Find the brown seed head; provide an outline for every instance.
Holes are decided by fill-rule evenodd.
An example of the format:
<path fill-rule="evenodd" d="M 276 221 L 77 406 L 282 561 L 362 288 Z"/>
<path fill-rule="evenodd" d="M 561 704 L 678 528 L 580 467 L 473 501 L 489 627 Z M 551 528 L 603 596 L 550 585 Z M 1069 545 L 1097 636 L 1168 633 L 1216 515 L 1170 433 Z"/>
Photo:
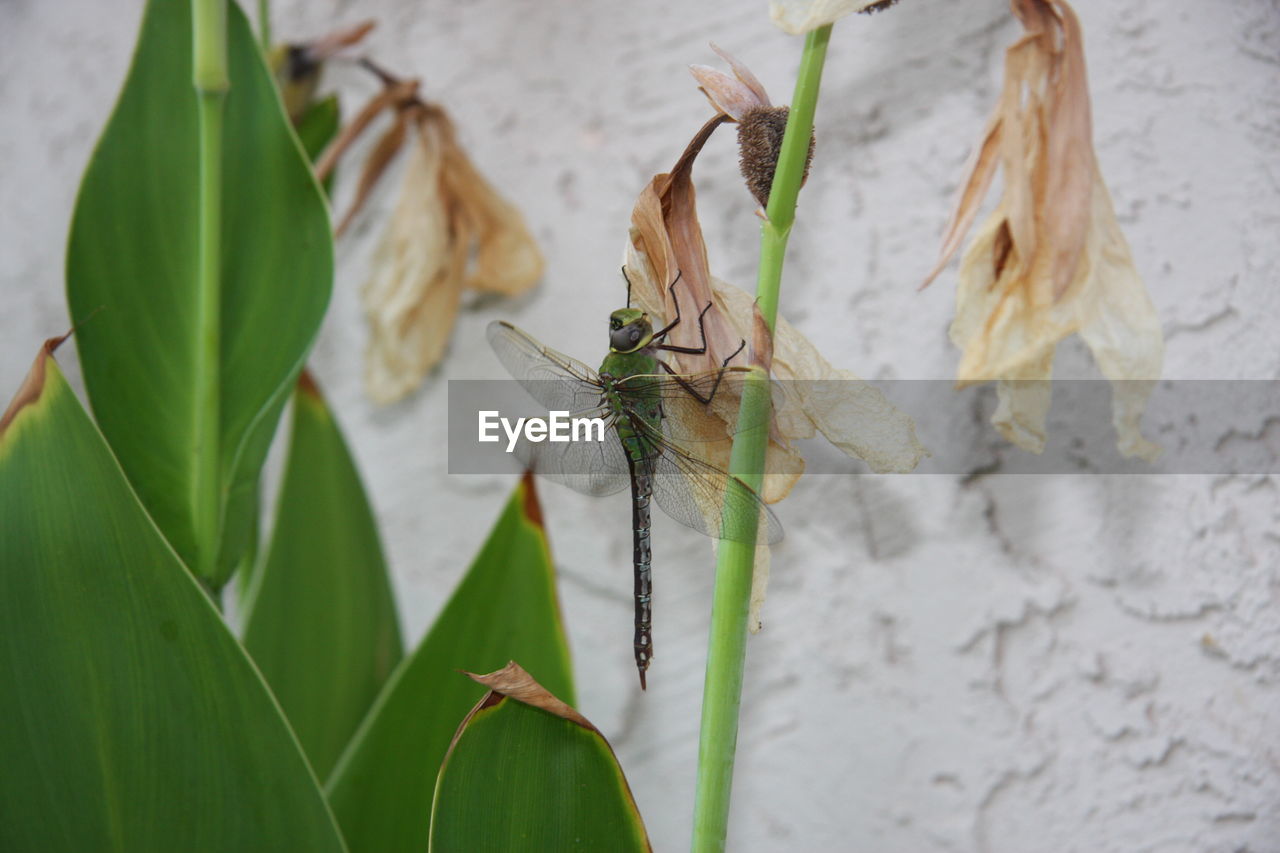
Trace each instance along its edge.
<path fill-rule="evenodd" d="M 760 107 L 752 109 L 743 115 L 739 123 L 738 138 L 740 153 L 740 169 L 749 189 L 762 208 L 767 206 L 789 114 L 789 107 Z M 802 182 L 807 178 L 814 151 L 815 138 L 811 135 Z"/>

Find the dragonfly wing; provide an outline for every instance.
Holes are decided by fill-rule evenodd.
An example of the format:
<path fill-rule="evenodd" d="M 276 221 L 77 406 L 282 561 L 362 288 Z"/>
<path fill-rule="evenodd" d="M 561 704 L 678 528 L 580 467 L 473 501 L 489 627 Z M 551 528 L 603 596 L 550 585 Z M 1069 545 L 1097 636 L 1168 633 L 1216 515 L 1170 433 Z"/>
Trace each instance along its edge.
<path fill-rule="evenodd" d="M 629 485 L 630 475 L 624 451 L 612 426 L 612 419 L 606 409 L 582 412 L 582 417 L 599 417 L 606 423 L 602 432 L 603 441 L 579 440 L 564 442 L 530 442 L 523 438 L 516 444 L 515 453 L 525 466 L 550 480 L 567 486 L 581 493 L 596 496 L 610 495 L 623 490 Z"/>
<path fill-rule="evenodd" d="M 601 404 L 603 387 L 596 371 L 580 361 L 544 346 L 528 334 L 506 322 L 494 321 L 488 325 L 487 336 L 492 348 L 509 373 L 524 387 L 527 392 L 550 411 L 565 411 L 575 414 L 596 408 Z"/>
<path fill-rule="evenodd" d="M 663 434 L 679 442 L 722 441 L 737 433 L 756 426 L 767 427 L 773 412 L 781 409 L 784 401 L 781 388 L 775 380 L 768 380 L 772 407 L 759 409 L 749 419 L 743 419 L 739 408 L 745 384 L 756 372 L 743 367 L 728 367 L 724 369 L 692 374 L 647 374 L 628 377 L 618 383 L 620 390 L 651 394 L 660 398 L 664 409 Z M 702 402 L 711 397 L 710 404 Z"/>
<path fill-rule="evenodd" d="M 671 441 L 663 440 L 660 453 L 654 461 L 654 497 L 659 507 L 676 521 L 714 538 L 738 539 L 743 524 L 753 515 L 757 518 L 755 542 L 774 544 L 783 538 L 782 526 L 772 511 L 763 503 L 758 494 L 739 479 L 708 463 L 701 461 Z"/>

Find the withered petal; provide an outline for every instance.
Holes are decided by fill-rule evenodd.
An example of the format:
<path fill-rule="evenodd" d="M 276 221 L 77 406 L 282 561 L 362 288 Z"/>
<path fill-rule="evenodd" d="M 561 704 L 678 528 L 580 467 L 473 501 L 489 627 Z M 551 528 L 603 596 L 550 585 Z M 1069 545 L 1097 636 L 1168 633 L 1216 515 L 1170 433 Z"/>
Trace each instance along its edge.
<path fill-rule="evenodd" d="M 356 215 L 362 210 L 378 181 L 403 145 L 406 135 L 408 118 L 404 112 L 398 112 L 393 124 L 377 142 L 366 161 L 360 175 L 354 199 L 348 210 L 335 229 L 335 237 L 341 237 Z"/>
<path fill-rule="evenodd" d="M 439 183 L 443 156 L 439 144 L 412 144 L 401 196 L 373 260 L 370 277 L 362 291 L 362 300 L 370 325 L 370 339 L 366 362 L 366 389 L 373 399 L 382 403 L 394 402 L 411 392 L 440 358 L 449 338 L 463 285 L 461 269 L 467 259 L 453 238 Z"/>
<path fill-rule="evenodd" d="M 519 210 L 505 200 L 479 172 L 450 133 L 444 149 L 443 189 L 453 207 L 456 220 L 468 229 L 468 242 L 475 241 L 474 267 L 465 280 L 468 287 L 509 295 L 517 295 L 530 289 L 541 277 L 544 267 L 543 257 Z"/>
<path fill-rule="evenodd" d="M 989 119 L 982 143 L 974 150 L 965 168 L 965 177 L 954 209 L 943 236 L 943 241 L 937 261 L 920 285 L 920 289 L 927 287 L 939 274 L 959 248 L 975 217 L 990 186 L 998 161 L 998 155 L 1001 144 L 1000 132 L 1002 125 L 1001 117 L 998 112 Z"/>
<path fill-rule="evenodd" d="M 727 115 L 735 121 L 740 121 L 750 110 L 759 106 L 755 94 L 743 83 L 718 70 L 705 65 L 692 64 L 689 69 L 703 92 L 714 108 Z"/>
<path fill-rule="evenodd" d="M 415 96 L 418 84 L 417 80 L 406 80 L 391 86 L 385 87 L 370 99 L 357 115 L 341 129 L 314 167 L 316 179 L 321 182 L 330 174 L 341 156 L 363 133 L 382 110 L 399 104 Z"/>

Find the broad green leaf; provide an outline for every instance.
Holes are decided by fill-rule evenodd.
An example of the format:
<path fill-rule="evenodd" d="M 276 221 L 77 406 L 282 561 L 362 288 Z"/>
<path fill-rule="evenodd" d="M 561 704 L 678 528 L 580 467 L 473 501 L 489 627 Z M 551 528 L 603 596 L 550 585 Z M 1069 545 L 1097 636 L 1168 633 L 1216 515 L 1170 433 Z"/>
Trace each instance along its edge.
<path fill-rule="evenodd" d="M 645 829 L 622 771 L 608 742 L 588 720 L 540 686 L 513 662 L 501 671 L 471 678 L 491 688 L 460 725 L 439 773 L 433 805 L 429 849 L 435 853 L 465 853 L 482 850 L 645 851 L 650 849 Z"/>
<path fill-rule="evenodd" d="M 571 669 L 554 586 L 554 573 L 532 478 L 527 476 L 520 483 L 471 568 L 416 651 L 399 665 L 332 773 L 325 789 L 351 850 L 363 853 L 395 853 L 426 850 L 432 799 L 437 772 L 459 722 L 484 691 L 458 674 L 459 670 L 485 671 L 495 669 L 518 656 L 540 681 L 572 702 Z"/>
<path fill-rule="evenodd" d="M 332 95 L 312 104 L 296 125 L 295 129 L 308 159 L 314 163 L 338 131 L 340 112 L 336 95 Z M 258 554 L 258 524 L 252 523 L 249 532 L 249 539 L 234 573 L 237 578 L 237 590 L 243 596 L 247 594 L 259 567 Z M 255 494 L 252 499 L 252 505 L 248 511 L 255 520 L 259 515 L 258 511 L 260 494 Z M 326 194 L 330 193 L 336 171 L 331 171 L 322 184 Z"/>
<path fill-rule="evenodd" d="M 401 643 L 392 593 L 374 519 L 356 469 L 336 422 L 306 371 L 294 396 L 291 442 L 271 541 L 249 598 L 243 641 L 275 694 L 319 777 L 325 778 L 401 656 Z"/>
<path fill-rule="evenodd" d="M 337 96 L 333 94 L 311 104 L 297 122 L 295 130 L 310 162 L 315 163 L 338 132 L 340 124 L 340 111 Z M 335 171 L 330 171 L 323 183 L 326 194 L 330 194 Z"/>
<path fill-rule="evenodd" d="M 217 362 L 202 365 L 197 263 L 199 130 L 192 76 L 190 0 L 152 0 L 147 5 L 131 70 L 85 175 L 76 204 L 67 256 L 67 290 L 73 321 L 102 310 L 76 334 L 85 381 L 97 421 L 146 509 L 186 563 L 219 587 L 249 543 L 257 509 L 256 482 L 279 415 L 323 316 L 332 284 L 332 250 L 327 210 L 242 13 L 231 3 L 227 23 L 230 88 L 225 101 L 222 170 L 221 280 Z M 193 496 L 197 486 L 196 429 L 208 410 L 198 390 L 208 382 L 217 388 L 219 541 L 202 541 Z"/>
<path fill-rule="evenodd" d="M 145 513 L 102 437 L 66 383 L 46 346 L 0 425 L 0 668 L 0 849 L 9 853 L 199 851 L 297 850 L 342 851 L 343 842 L 307 762 L 262 679 L 209 600 Z"/>

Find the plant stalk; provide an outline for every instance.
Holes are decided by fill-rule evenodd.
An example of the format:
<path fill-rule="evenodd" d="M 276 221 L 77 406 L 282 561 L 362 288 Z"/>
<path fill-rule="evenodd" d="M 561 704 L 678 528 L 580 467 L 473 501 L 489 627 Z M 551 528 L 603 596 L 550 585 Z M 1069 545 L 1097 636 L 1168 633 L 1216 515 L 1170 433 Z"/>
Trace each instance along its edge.
<path fill-rule="evenodd" d="M 745 529 L 725 530 L 735 537 L 719 541 L 701 725 L 692 850 L 696 853 L 725 850 L 745 658 L 754 559 L 756 518 L 745 519 Z M 823 67 L 831 30 L 830 24 L 807 35 L 779 159 L 774 176 L 761 237 L 761 250 L 756 296 L 761 313 L 771 332 L 775 327 L 784 255 L 805 170 Z M 759 492 L 762 483 L 769 428 L 761 426 L 738 433 L 734 439 L 729 468 L 745 485 Z M 739 423 L 768 423 L 760 416 L 771 402 L 767 383 L 761 374 L 744 387 Z"/>
<path fill-rule="evenodd" d="M 192 0 L 193 78 L 199 121 L 199 205 L 196 333 L 194 337 L 196 376 L 194 426 L 192 503 L 196 527 L 197 565 L 191 568 L 210 585 L 217 575 L 221 505 L 219 459 L 220 425 L 220 372 L 222 169 L 223 133 L 225 98 L 230 87 L 227 54 L 226 0 Z"/>

